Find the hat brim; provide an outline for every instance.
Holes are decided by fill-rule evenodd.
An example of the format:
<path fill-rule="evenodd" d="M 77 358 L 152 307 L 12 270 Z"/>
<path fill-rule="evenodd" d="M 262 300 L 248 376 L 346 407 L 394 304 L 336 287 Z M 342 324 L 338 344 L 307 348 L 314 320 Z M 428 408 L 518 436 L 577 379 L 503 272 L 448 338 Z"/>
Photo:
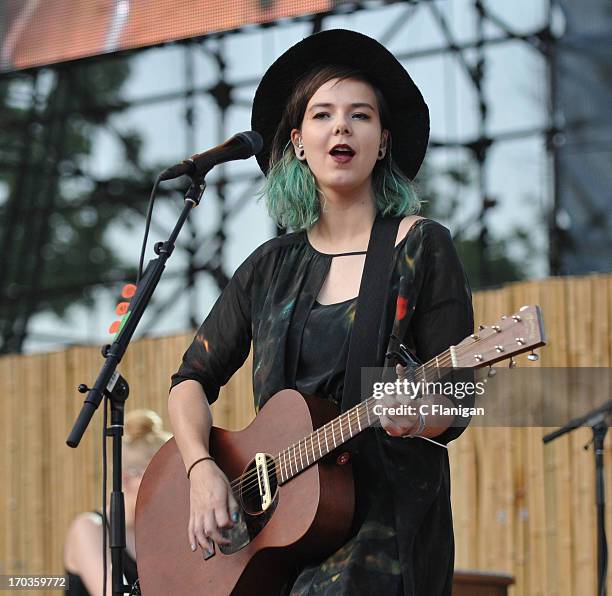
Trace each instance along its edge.
<path fill-rule="evenodd" d="M 392 140 L 392 153 L 394 161 L 409 179 L 415 178 L 423 160 L 429 139 L 429 114 L 427 106 L 418 88 L 400 62 L 381 44 L 368 36 L 348 30 L 336 29 L 321 32 L 310 36 L 293 46 L 278 58 L 265 73 L 255 93 L 252 114 L 252 129 L 261 134 L 264 142 L 263 149 L 255 156 L 261 169 L 267 175 L 273 141 L 289 98 L 297 81 L 317 64 L 356 67 L 381 91 L 388 105 L 391 119 L 390 131 Z M 289 142 L 290 130 L 287 130 L 285 136 Z"/>

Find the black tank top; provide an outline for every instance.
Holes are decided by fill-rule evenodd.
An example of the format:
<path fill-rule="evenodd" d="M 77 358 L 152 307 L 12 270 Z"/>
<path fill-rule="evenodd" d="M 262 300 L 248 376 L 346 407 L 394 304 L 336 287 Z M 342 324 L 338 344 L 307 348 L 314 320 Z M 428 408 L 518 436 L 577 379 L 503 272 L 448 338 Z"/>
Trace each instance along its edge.
<path fill-rule="evenodd" d="M 68 589 L 64 591 L 66 596 L 91 596 L 79 574 L 66 571 L 66 573 L 68 580 Z M 127 584 L 132 586 L 138 577 L 136 562 L 124 549 L 123 554 L 123 562 L 124 574 Z M 99 511 L 94 511 L 94 513 L 102 517 L 102 513 Z M 108 525 L 107 527 L 107 536 L 108 534 Z"/>
<path fill-rule="evenodd" d="M 334 400 L 339 406 L 342 396 L 350 336 L 355 314 L 357 297 L 338 303 L 323 305 L 316 302 L 308 317 L 304 329 L 296 379 L 296 387 L 299 392 Z"/>

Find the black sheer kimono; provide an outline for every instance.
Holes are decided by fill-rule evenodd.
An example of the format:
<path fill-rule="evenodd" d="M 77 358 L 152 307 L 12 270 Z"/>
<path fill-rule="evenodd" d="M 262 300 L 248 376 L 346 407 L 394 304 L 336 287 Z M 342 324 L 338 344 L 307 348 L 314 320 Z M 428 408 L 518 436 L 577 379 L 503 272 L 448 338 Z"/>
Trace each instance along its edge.
<path fill-rule="evenodd" d="M 336 336 L 337 353 L 346 355 L 355 302 L 323 307 L 314 304 L 334 258 L 312 248 L 304 231 L 269 240 L 253 252 L 237 270 L 196 335 L 172 381 L 173 386 L 188 378 L 200 382 L 211 404 L 218 398 L 219 389 L 245 361 L 253 340 L 254 357 L 253 380 L 255 406 L 258 411 L 273 394 L 285 388 L 319 387 L 321 397 L 338 401 L 343 389 L 343 362 L 322 356 L 319 373 L 311 343 L 316 340 L 316 329 L 326 326 L 324 308 L 330 313 L 328 329 Z M 291 594 L 367 595 L 376 593 L 424 596 L 450 595 L 454 557 L 454 545 L 450 499 L 450 476 L 447 450 L 424 440 L 393 438 L 378 428 L 365 431 L 353 460 L 357 501 L 352 536 L 346 544 L 329 558 L 297 571 Z M 404 316 L 401 323 L 402 340 L 423 363 L 473 332 L 473 315 L 469 285 L 447 229 L 433 220 L 423 219 L 416 222 L 394 251 L 395 264 L 380 332 L 376 338 L 378 359 L 372 366 L 382 366 L 396 312 L 399 281 L 403 276 L 401 303 Z M 464 428 L 452 426 L 435 439 L 445 444 L 459 436 Z"/>

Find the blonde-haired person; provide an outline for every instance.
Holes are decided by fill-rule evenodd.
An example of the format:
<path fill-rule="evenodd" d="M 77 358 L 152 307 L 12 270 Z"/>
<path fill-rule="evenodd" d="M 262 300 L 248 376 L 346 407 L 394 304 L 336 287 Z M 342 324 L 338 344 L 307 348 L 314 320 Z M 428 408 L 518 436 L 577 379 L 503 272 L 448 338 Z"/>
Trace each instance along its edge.
<path fill-rule="evenodd" d="M 135 554 L 135 538 L 134 527 L 136 499 L 143 473 L 157 450 L 170 438 L 170 434 L 164 430 L 160 416 L 152 410 L 140 409 L 127 413 L 125 419 L 122 456 L 123 464 L 123 488 L 125 500 L 126 534 L 126 551 L 124 557 L 124 573 L 127 583 L 131 585 L 137 578 Z M 103 587 L 103 568 L 102 547 L 103 543 L 102 524 L 102 515 L 100 511 L 80 513 L 73 521 L 67 533 L 64 550 L 64 564 L 69 580 L 69 588 L 65 593 L 71 596 L 101 595 Z M 112 593 L 110 566 L 110 551 L 107 540 L 108 556 L 107 595 Z"/>

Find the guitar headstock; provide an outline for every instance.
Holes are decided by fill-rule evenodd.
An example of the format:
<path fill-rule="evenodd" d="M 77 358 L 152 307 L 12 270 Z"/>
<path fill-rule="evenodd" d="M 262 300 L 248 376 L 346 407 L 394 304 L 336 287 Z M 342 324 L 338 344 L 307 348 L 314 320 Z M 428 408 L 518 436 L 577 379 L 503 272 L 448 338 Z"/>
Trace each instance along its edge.
<path fill-rule="evenodd" d="M 454 356 L 453 363 L 454 367 L 477 368 L 486 366 L 524 352 L 529 351 L 546 344 L 545 333 L 541 308 L 535 304 L 534 306 L 524 306 L 515 314 L 508 316 L 503 316 L 499 322 L 488 327 L 482 326 L 472 335 L 467 337 L 453 349 Z"/>

